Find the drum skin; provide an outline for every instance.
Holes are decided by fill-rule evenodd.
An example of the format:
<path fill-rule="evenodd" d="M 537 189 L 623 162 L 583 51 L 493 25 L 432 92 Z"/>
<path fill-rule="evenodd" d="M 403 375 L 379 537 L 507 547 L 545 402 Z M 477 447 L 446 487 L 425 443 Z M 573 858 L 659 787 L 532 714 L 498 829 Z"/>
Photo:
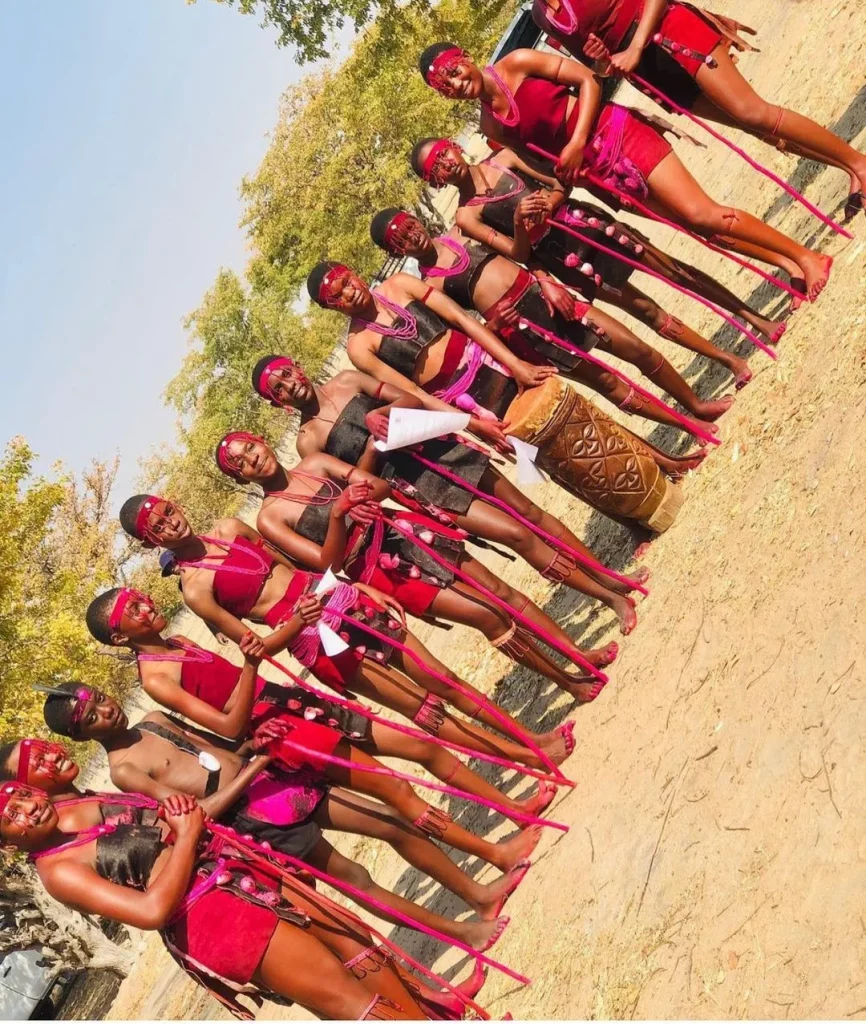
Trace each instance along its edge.
<path fill-rule="evenodd" d="M 662 532 L 671 525 L 682 502 L 682 491 L 664 476 L 654 460 L 650 449 L 635 435 L 620 426 L 558 377 L 552 377 L 539 387 L 526 390 L 512 402 L 505 417 L 509 425 L 508 433 L 539 448 L 537 463 L 558 482 L 603 514 L 635 520 L 656 532 Z"/>

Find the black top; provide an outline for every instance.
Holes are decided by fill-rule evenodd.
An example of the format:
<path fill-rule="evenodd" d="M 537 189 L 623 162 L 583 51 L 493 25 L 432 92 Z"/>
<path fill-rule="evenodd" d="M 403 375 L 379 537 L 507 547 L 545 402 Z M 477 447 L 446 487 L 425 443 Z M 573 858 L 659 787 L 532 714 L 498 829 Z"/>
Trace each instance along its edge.
<path fill-rule="evenodd" d="M 495 250 L 483 243 L 473 240 L 469 240 L 463 245 L 469 257 L 469 265 L 461 272 L 443 278 L 444 290 L 445 294 L 464 308 L 470 310 L 475 308 L 472 298 L 472 291 L 479 275 L 484 266 L 492 259 L 498 255 Z M 422 267 L 422 277 L 427 278 Z"/>
<path fill-rule="evenodd" d="M 412 378 L 417 361 L 422 351 L 435 340 L 451 329 L 438 315 L 425 304 L 417 300 L 412 300 L 405 309 L 415 317 L 417 330 L 412 338 L 397 338 L 393 336 L 383 336 L 379 348 L 378 355 L 381 360 L 408 378 Z"/>
<path fill-rule="evenodd" d="M 96 870 L 100 876 L 114 883 L 141 890 L 146 888 L 154 863 L 164 848 L 161 830 L 154 825 L 144 824 L 146 809 L 137 808 L 127 809 L 135 811 L 138 820 L 130 824 L 118 824 L 114 831 L 98 837 L 96 843 Z M 155 811 L 148 811 L 149 815 L 155 820 Z"/>

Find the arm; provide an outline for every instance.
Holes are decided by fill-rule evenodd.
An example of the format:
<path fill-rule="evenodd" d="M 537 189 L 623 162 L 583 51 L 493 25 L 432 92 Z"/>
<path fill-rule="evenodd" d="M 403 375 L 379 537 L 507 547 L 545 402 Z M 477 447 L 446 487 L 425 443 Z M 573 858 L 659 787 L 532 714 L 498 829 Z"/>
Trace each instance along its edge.
<path fill-rule="evenodd" d="M 201 810 L 194 810 L 189 816 L 195 815 L 196 819 L 184 832 L 178 831 L 166 864 L 153 882 L 142 892 L 103 879 L 90 865 L 71 860 L 62 860 L 44 874 L 43 879 L 47 891 L 56 899 L 79 912 L 99 915 L 139 929 L 156 930 L 166 925 L 180 904 L 187 889 L 196 860 L 196 848 L 202 821 Z"/>
<path fill-rule="evenodd" d="M 515 355 L 494 333 L 465 311 L 449 297 L 439 292 L 432 292 L 425 298 L 426 286 L 418 279 L 408 278 L 406 287 L 415 299 L 421 300 L 444 320 L 455 328 L 461 331 L 483 348 L 491 356 L 508 369 L 517 382 L 525 387 L 536 386 L 557 372 L 553 367 L 536 366 L 525 362 Z"/>
<path fill-rule="evenodd" d="M 244 665 L 235 691 L 227 706 L 228 710 L 221 711 L 197 697 L 184 691 L 167 673 L 150 674 L 142 682 L 144 691 L 165 708 L 179 714 L 205 729 L 230 740 L 241 740 L 249 730 L 259 661 L 245 657 Z"/>
<path fill-rule="evenodd" d="M 668 0 L 646 0 L 632 41 L 626 49 L 612 56 L 610 62 L 613 68 L 621 74 L 629 74 L 637 68 L 643 51 L 649 43 L 659 24 L 667 6 Z"/>

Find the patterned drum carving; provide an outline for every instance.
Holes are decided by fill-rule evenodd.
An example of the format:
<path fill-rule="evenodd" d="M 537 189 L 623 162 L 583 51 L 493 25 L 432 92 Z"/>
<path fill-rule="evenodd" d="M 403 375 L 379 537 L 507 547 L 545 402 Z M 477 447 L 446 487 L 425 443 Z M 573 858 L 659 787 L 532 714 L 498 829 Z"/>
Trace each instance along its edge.
<path fill-rule="evenodd" d="M 671 524 L 682 501 L 681 491 L 661 473 L 649 449 L 638 437 L 621 427 L 559 378 L 554 376 L 539 387 L 525 391 L 513 401 L 505 417 L 511 434 L 539 448 L 538 463 L 557 481 L 600 512 L 636 520 L 659 533 Z"/>

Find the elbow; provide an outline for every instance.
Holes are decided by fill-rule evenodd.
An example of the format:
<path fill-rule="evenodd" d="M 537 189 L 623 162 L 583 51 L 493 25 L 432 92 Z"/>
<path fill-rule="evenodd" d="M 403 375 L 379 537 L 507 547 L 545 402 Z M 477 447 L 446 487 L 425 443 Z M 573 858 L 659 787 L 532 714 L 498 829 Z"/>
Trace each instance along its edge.
<path fill-rule="evenodd" d="M 161 899 L 142 908 L 136 916 L 137 920 L 128 922 L 131 926 L 147 931 L 159 931 L 165 928 L 171 919 L 175 908 L 166 904 Z"/>

